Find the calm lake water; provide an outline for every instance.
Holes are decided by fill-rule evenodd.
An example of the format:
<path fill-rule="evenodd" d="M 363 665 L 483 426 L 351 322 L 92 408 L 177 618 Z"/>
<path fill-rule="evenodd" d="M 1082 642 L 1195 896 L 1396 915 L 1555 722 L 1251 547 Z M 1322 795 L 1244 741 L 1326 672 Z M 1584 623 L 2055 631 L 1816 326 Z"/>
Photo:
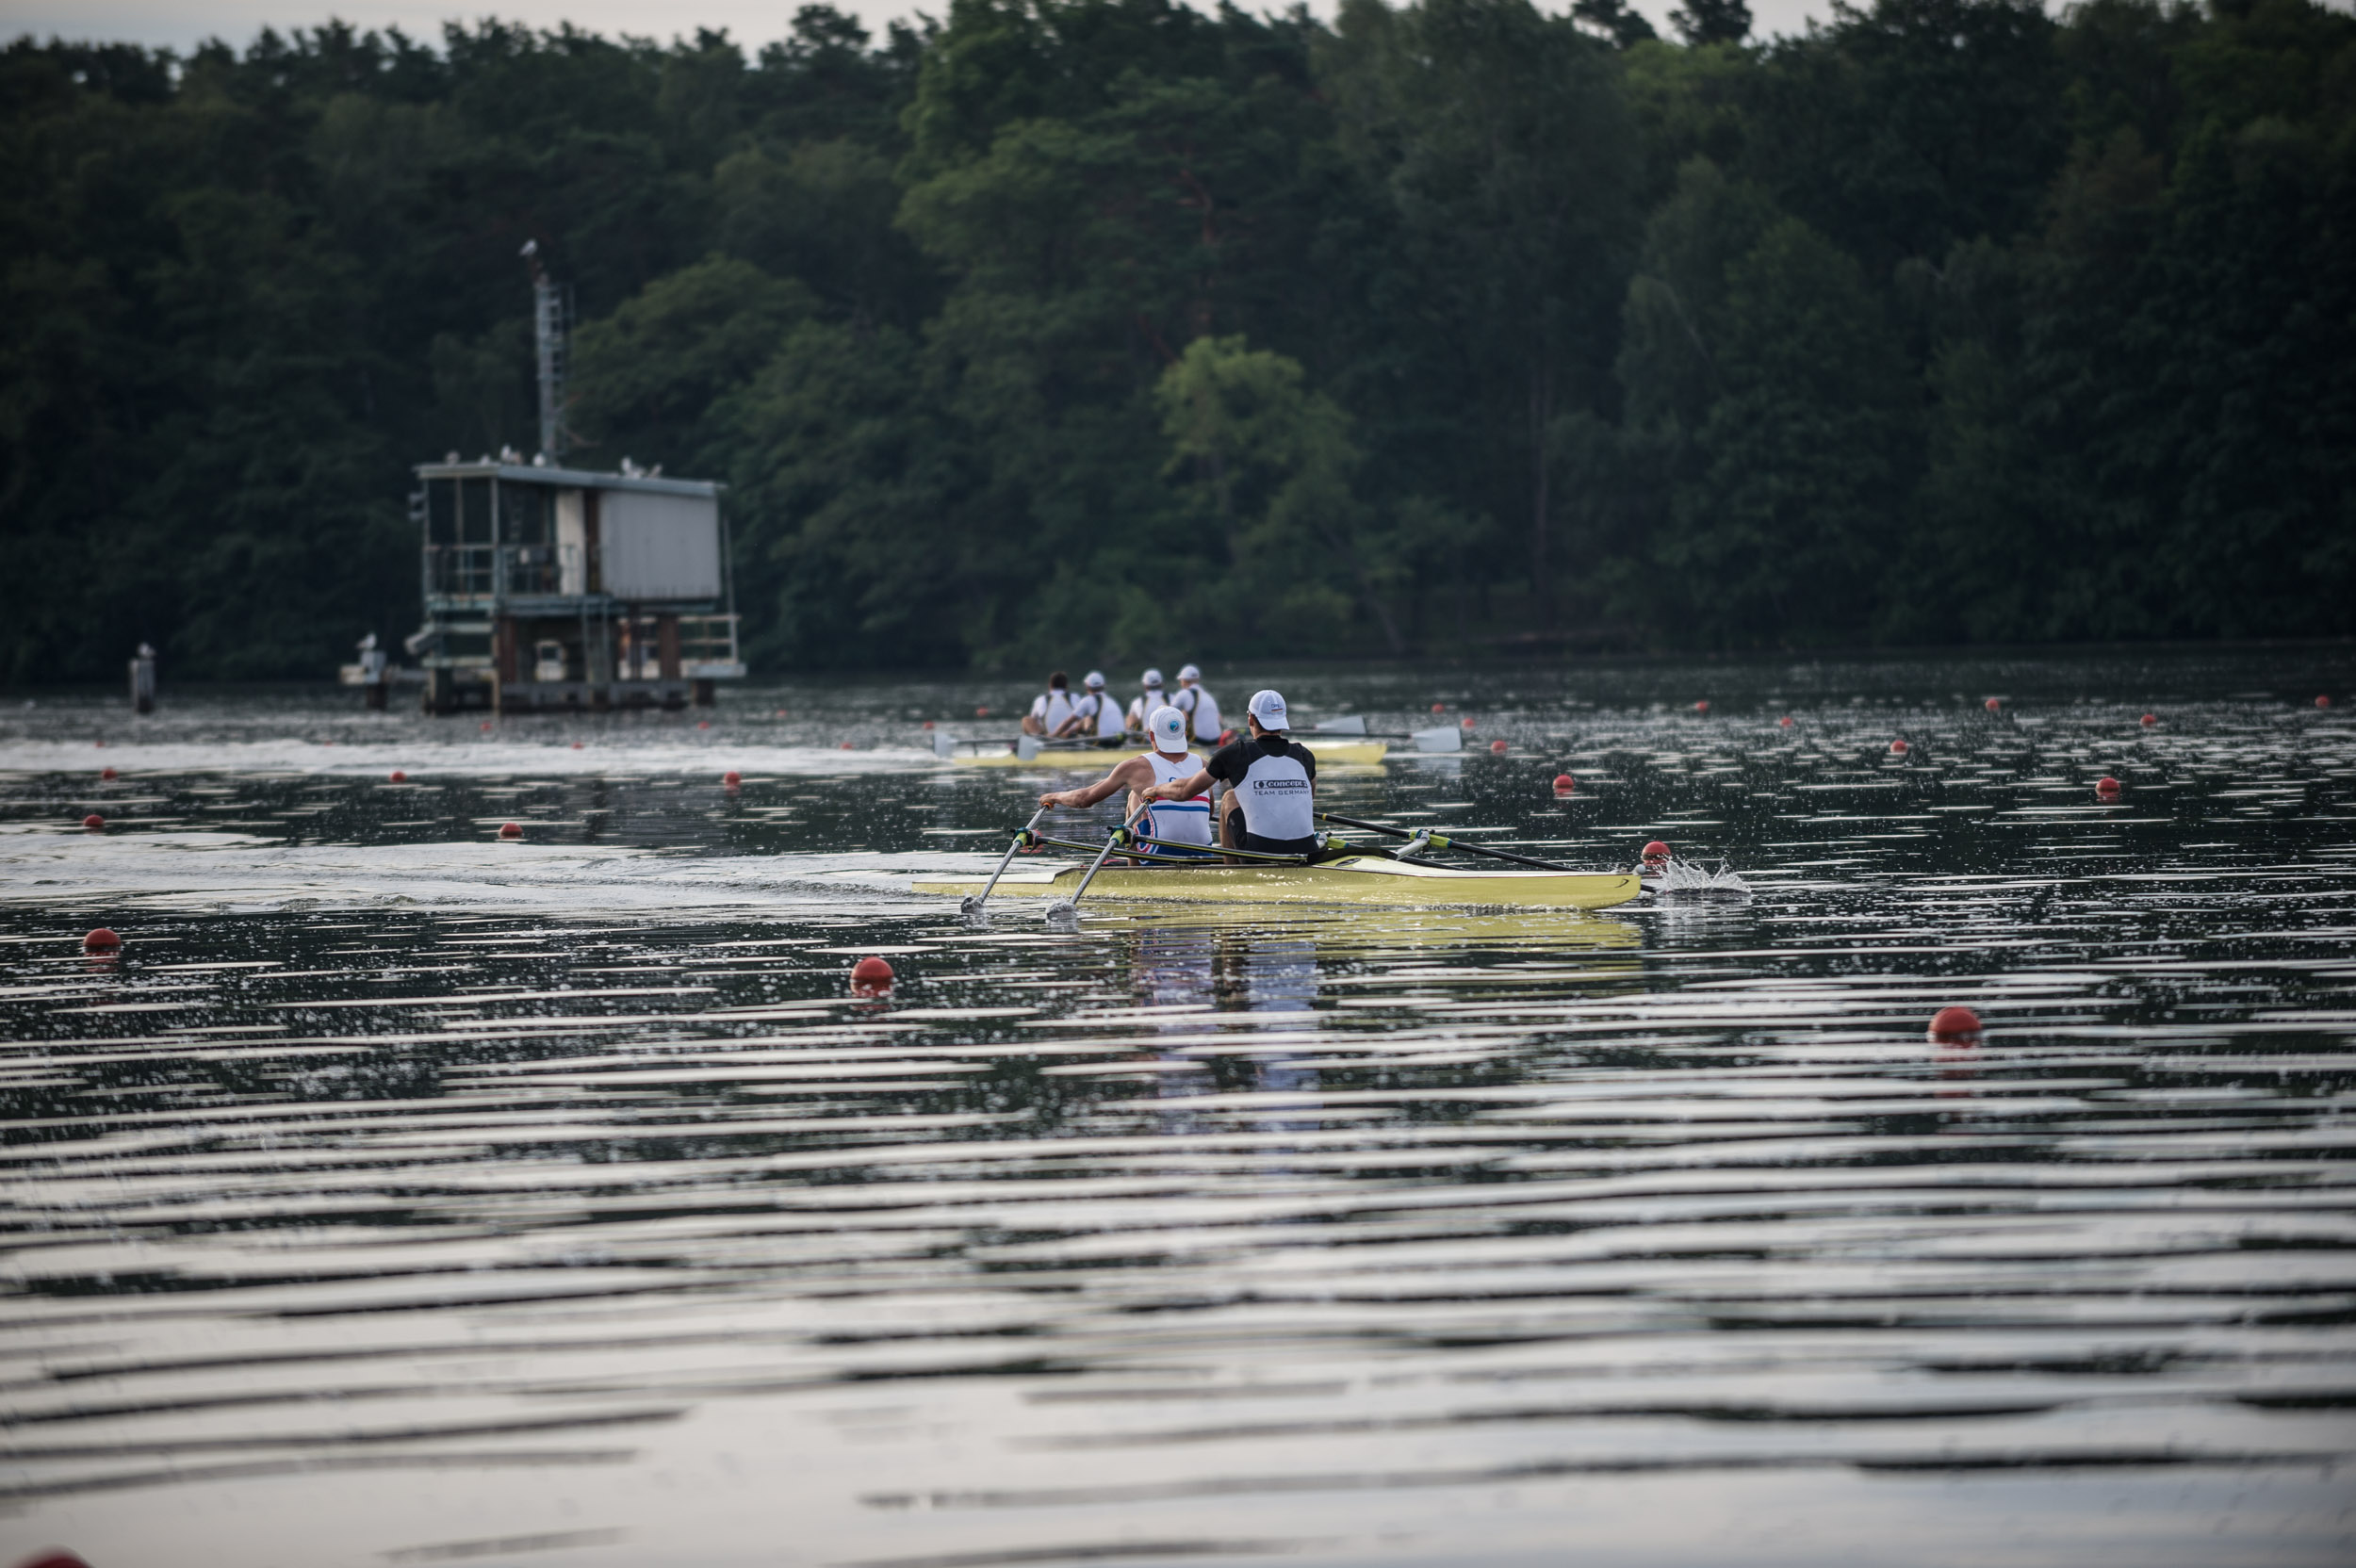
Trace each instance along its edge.
<path fill-rule="evenodd" d="M 1072 1564 L 2348 1564 L 2356 1535 L 2356 652 L 2303 650 L 2012 661 L 1282 672 L 1297 713 L 1364 713 L 1378 731 L 1471 716 L 1474 751 L 1328 775 L 1327 805 L 1612 870 L 1653 836 L 1742 874 L 1752 896 L 1554 914 L 1095 907 L 1070 932 L 1012 903 L 979 925 L 907 889 L 912 872 L 987 866 L 1053 775 L 935 764 L 919 724 L 1003 734 L 1030 692 L 1004 681 L 800 683 L 728 692 L 715 713 L 506 722 L 364 714 L 346 693 L 174 693 L 146 720 L 110 694 L 0 705 L 1 1560 L 51 1542 L 122 1565 Z M 1952 1002 L 1987 1019 L 1977 1047 L 1927 1042 L 1929 1014 Z M 888 1002 L 851 998 L 846 969 L 875 952 L 899 971 Z M 1231 710 L 1269 672 L 1216 671 Z M 100 923 L 127 943 L 112 962 L 78 950 Z"/>

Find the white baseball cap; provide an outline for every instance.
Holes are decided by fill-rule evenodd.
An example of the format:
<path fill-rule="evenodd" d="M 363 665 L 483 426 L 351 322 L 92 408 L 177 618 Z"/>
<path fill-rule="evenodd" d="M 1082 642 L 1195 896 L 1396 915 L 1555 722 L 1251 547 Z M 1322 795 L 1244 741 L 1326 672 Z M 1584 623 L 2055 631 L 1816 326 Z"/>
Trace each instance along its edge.
<path fill-rule="evenodd" d="M 1201 673 L 1197 665 L 1189 663 L 1181 668 L 1177 674 L 1177 678 L 1182 681 L 1188 680 L 1200 680 Z"/>
<path fill-rule="evenodd" d="M 1090 690 L 1101 690 L 1106 685 L 1105 677 L 1099 671 L 1089 671 L 1084 678 L 1084 685 Z"/>
<path fill-rule="evenodd" d="M 1274 730 L 1286 730 L 1289 725 L 1285 701 L 1280 694 L 1272 689 L 1263 689 L 1253 694 L 1248 705 L 1248 711 L 1260 722 L 1264 728 Z"/>
<path fill-rule="evenodd" d="M 1148 730 L 1156 750 L 1171 756 L 1182 754 L 1187 750 L 1187 728 L 1186 717 L 1179 710 L 1165 704 L 1154 709 L 1148 722 Z"/>
<path fill-rule="evenodd" d="M 1159 669 L 1147 669 L 1141 678 L 1141 686 L 1149 690 L 1157 690 L 1163 686 L 1163 678 Z"/>

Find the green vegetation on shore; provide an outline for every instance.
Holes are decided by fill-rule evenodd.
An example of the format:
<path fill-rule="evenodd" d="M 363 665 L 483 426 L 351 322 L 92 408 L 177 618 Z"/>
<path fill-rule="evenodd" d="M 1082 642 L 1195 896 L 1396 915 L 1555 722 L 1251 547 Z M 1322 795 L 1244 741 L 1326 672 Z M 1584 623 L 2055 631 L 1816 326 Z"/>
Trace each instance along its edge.
<path fill-rule="evenodd" d="M 1750 43 L 1738 0 L 1694 3 L 1672 42 L 1612 0 L 1550 17 L 1520 0 L 1344 0 L 1333 23 L 1138 0 L 955 0 L 942 23 L 876 40 L 824 6 L 755 57 L 712 33 L 667 45 L 483 24 L 429 45 L 335 26 L 177 57 L 124 46 L 19 40 L 0 58 L 0 680 L 112 678 L 142 637 L 178 678 L 321 676 L 365 629 L 398 637 L 417 617 L 407 464 L 533 444 L 527 238 L 578 292 L 573 461 L 727 480 L 750 656 L 761 670 L 1214 654 L 1324 655 L 1514 645 L 1749 648 L 1884 643 L 2346 634 L 2356 630 L 2356 21 L 2302 0 L 2096 0 L 2054 18 L 2026 0 L 1887 0 L 1799 38 Z"/>

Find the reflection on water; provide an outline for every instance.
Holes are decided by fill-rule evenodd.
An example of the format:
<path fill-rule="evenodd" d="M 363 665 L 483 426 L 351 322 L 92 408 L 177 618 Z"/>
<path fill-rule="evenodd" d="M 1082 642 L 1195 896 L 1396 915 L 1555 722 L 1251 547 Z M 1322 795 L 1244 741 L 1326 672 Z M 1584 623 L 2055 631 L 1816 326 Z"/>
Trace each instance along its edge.
<path fill-rule="evenodd" d="M 2282 699 L 2348 682 L 2310 656 L 2159 662 L 1451 677 L 1453 691 L 1375 674 L 1289 684 L 1381 729 L 1468 697 L 1511 751 L 1333 778 L 1334 805 L 1604 867 L 1656 835 L 1743 872 L 1752 898 L 1546 914 L 1102 906 L 1067 934 L 1014 910 L 979 928 L 904 890 L 910 871 L 981 864 L 1036 779 L 942 769 L 874 744 L 988 696 L 959 686 L 762 694 L 701 731 L 552 722 L 397 786 L 381 775 L 411 731 L 255 698 L 88 747 L 96 707 L 12 712 L 0 781 L 0 1174 L 10 1239 L 0 1319 L 0 1556 L 60 1540 L 99 1563 L 574 1563 L 1557 1562 L 1936 1562 L 2342 1563 L 2356 1555 L 2356 1203 L 2352 1203 L 2356 726 Z M 888 1002 L 847 995 L 850 959 L 881 950 L 901 974 Z M 1977 1045 L 1925 1040 L 1929 1012 L 1952 1001 L 1988 1020 Z M 84 957 L 79 935 L 103 922 L 128 939 L 120 959 Z M 852 764 L 824 755 L 826 727 L 859 727 Z"/>

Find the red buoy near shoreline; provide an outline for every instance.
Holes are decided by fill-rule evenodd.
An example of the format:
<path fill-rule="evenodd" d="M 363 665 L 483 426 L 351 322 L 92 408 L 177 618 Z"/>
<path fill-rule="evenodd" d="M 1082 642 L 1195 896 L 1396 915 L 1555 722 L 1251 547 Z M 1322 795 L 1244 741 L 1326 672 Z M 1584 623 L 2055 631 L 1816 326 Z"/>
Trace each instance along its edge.
<path fill-rule="evenodd" d="M 973 714 L 977 718 L 988 718 L 990 714 L 990 709 L 986 706 L 977 706 Z M 780 710 L 779 716 L 783 716 L 783 710 Z"/>
<path fill-rule="evenodd" d="M 499 831 L 499 837 L 503 840 L 520 840 L 523 836 L 523 828 L 519 824 L 511 822 L 502 825 Z"/>
<path fill-rule="evenodd" d="M 847 740 L 840 743 L 839 749 L 847 751 L 855 749 L 854 743 Z"/>
<path fill-rule="evenodd" d="M 99 776 L 102 780 L 112 780 L 118 778 L 118 772 L 113 766 L 106 766 L 101 769 Z"/>
<path fill-rule="evenodd" d="M 1460 728 L 1466 730 L 1472 730 L 1476 726 L 1475 720 L 1468 716 L 1460 720 Z"/>
<path fill-rule="evenodd" d="M 1978 1039 L 1983 1032 L 1981 1020 L 1972 1009 L 1958 1005 L 1949 1005 L 1939 1010 L 1931 1020 L 1927 1033 L 1929 1038 L 1935 1042 L 1952 1043 Z"/>
<path fill-rule="evenodd" d="M 2140 716 L 2139 723 L 2143 727 L 2151 727 L 2156 726 L 2159 722 L 2155 713 L 2146 712 Z"/>
<path fill-rule="evenodd" d="M 480 730 L 483 732 L 489 732 L 493 727 L 492 721 L 485 720 L 481 722 L 480 727 Z"/>
<path fill-rule="evenodd" d="M 1437 714 L 1441 713 L 1445 711 L 1445 704 L 1440 702 L 1435 701 L 1431 706 L 1431 712 Z"/>
<path fill-rule="evenodd" d="M 1985 699 L 1983 706 L 1987 711 L 1993 713 L 2001 711 L 2002 702 L 2000 698 L 1991 696 Z"/>
<path fill-rule="evenodd" d="M 741 785 L 742 781 L 740 772 L 730 769 L 723 774 L 721 782 L 725 787 L 735 788 Z"/>
<path fill-rule="evenodd" d="M 927 720 L 923 723 L 923 728 L 928 732 L 936 728 L 935 721 Z"/>
<path fill-rule="evenodd" d="M 1793 727 L 1794 721 L 1791 716 L 1785 715 L 1778 720 L 1779 727 L 1789 728 Z"/>
<path fill-rule="evenodd" d="M 2318 709 L 2329 709 L 2331 705 L 2331 698 L 2327 694 L 2318 694 L 2315 700 L 2315 706 Z"/>
<path fill-rule="evenodd" d="M 1693 710 L 1699 714 L 1707 714 L 1711 707 L 1708 699 L 1696 700 L 1693 706 Z"/>
<path fill-rule="evenodd" d="M 1557 775 L 1552 783 L 1553 792 L 1558 796 L 1566 796 L 1575 792 L 1576 781 L 1574 776 L 1565 773 Z"/>
<path fill-rule="evenodd" d="M 88 932 L 82 941 L 83 952 L 92 954 L 106 954 L 119 953 L 124 945 L 120 936 L 110 928 L 99 927 Z"/>
<path fill-rule="evenodd" d="M 853 966 L 850 976 L 851 988 L 854 994 L 864 996 L 880 996 L 890 992 L 895 977 L 891 965 L 881 956 L 871 956 L 861 958 Z"/>
<path fill-rule="evenodd" d="M 91 813 L 85 816 L 81 825 L 87 829 L 95 831 L 103 829 L 106 825 L 106 819 L 98 813 Z"/>
<path fill-rule="evenodd" d="M 390 772 L 388 776 L 388 781 L 395 783 L 405 783 L 408 776 L 404 771 L 396 769 Z"/>

